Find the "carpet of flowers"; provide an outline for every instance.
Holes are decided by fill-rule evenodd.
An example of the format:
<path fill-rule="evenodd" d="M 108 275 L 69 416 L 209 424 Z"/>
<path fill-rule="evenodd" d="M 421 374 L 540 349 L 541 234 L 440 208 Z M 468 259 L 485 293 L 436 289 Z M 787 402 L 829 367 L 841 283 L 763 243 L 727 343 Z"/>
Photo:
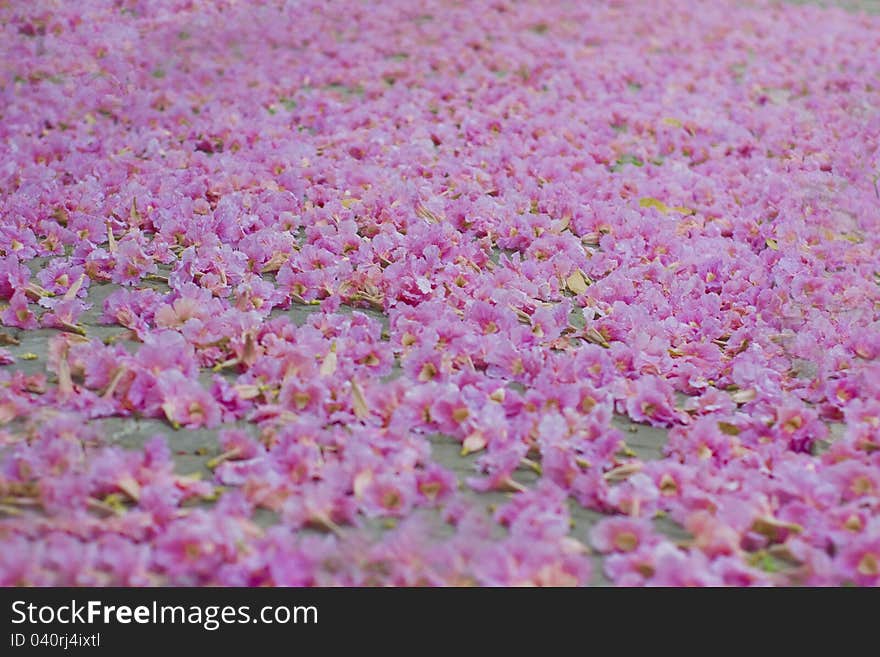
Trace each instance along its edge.
<path fill-rule="evenodd" d="M 5 0 L 0 7 L 0 585 L 455 585 L 588 584 L 599 575 L 618 585 L 880 585 L 880 63 L 880 17 L 759 1 L 453 1 Z M 176 435 L 205 428 L 218 430 L 208 477 L 193 476 L 174 466 Z M 159 418 L 169 429 L 137 449 L 125 449 L 100 430 L 100 419 Z M 613 420 L 620 417 L 669 431 L 661 459 L 638 458 Z M 473 472 L 462 477 L 433 456 L 437 437 L 458 442 Z M 32 370 L 15 345 L 40 330 L 46 335 L 45 371 Z M 98 288 L 110 291 L 96 312 L 116 333 L 99 338 L 82 320 Z M 580 534 L 572 532 L 572 509 L 595 511 L 598 520 Z M 506 494 L 487 516 L 481 495 Z M 682 529 L 677 539 L 657 525 L 658 517 Z"/>

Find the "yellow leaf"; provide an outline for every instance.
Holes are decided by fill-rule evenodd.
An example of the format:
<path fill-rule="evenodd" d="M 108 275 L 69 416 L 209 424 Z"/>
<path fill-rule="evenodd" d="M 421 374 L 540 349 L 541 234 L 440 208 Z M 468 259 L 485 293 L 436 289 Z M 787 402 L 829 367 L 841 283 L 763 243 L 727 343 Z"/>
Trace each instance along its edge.
<path fill-rule="evenodd" d="M 666 214 L 671 210 L 666 204 L 659 200 L 655 198 L 647 197 L 642 197 L 639 202 L 640 207 L 646 208 L 651 207 L 655 208 L 661 212 L 661 213 Z"/>
<path fill-rule="evenodd" d="M 164 413 L 166 418 L 175 430 L 180 428 L 180 423 L 174 419 L 175 413 L 175 409 L 173 403 L 167 400 L 161 407 Z"/>
<path fill-rule="evenodd" d="M 566 280 L 566 285 L 570 291 L 576 295 L 582 294 L 586 292 L 588 285 L 586 280 L 581 271 L 577 268 Z"/>
<path fill-rule="evenodd" d="M 257 398 L 261 393 L 259 386 L 252 384 L 239 384 L 232 387 L 238 394 L 240 398 L 245 400 Z"/>
<path fill-rule="evenodd" d="M 796 523 L 788 522 L 768 516 L 761 516 L 754 520 L 751 530 L 774 539 L 777 537 L 779 530 L 785 530 L 795 533 L 803 533 L 803 527 Z"/>
<path fill-rule="evenodd" d="M 604 477 L 606 481 L 622 481 L 641 471 L 643 464 L 638 461 L 634 461 L 618 466 L 604 473 L 603 477 Z"/>
<path fill-rule="evenodd" d="M 141 489 L 138 481 L 133 478 L 131 474 L 124 474 L 117 482 L 117 487 L 131 498 L 136 501 L 139 499 Z"/>
<path fill-rule="evenodd" d="M 682 127 L 682 122 L 676 118 L 670 117 L 666 117 L 661 120 L 664 124 L 675 127 Z"/>
<path fill-rule="evenodd" d="M 68 396 L 74 392 L 74 388 L 71 376 L 70 366 L 68 362 L 66 354 L 59 360 L 57 376 L 58 374 L 58 389 L 60 394 L 65 397 Z"/>
<path fill-rule="evenodd" d="M 738 404 L 743 404 L 751 401 L 757 398 L 757 394 L 756 390 L 752 389 L 747 389 L 743 390 L 738 390 L 731 393 L 731 397 L 734 402 Z"/>
<path fill-rule="evenodd" d="M 353 492 L 357 498 L 362 498 L 373 478 L 372 470 L 366 469 L 359 472 L 353 479 Z"/>
<path fill-rule="evenodd" d="M 368 406 L 362 391 L 356 381 L 352 381 L 351 384 L 353 400 L 352 406 L 355 414 L 358 418 L 364 418 L 369 416 L 370 414 Z"/>
<path fill-rule="evenodd" d="M 775 239 L 769 238 L 768 237 L 765 241 L 766 246 L 771 249 L 774 250 L 778 250 L 778 243 Z"/>
<path fill-rule="evenodd" d="M 226 461 L 239 457 L 241 454 L 241 449 L 235 447 L 215 457 L 208 460 L 205 465 L 208 469 L 213 470 Z M 201 473 L 195 473 L 200 476 L 201 476 Z"/>
<path fill-rule="evenodd" d="M 131 223 L 136 226 L 140 225 L 141 215 L 137 207 L 136 198 L 133 197 L 129 215 L 130 217 Z"/>
<path fill-rule="evenodd" d="M 290 259 L 291 255 L 290 253 L 283 252 L 279 252 L 272 255 L 270 259 L 264 264 L 261 270 L 264 273 L 276 272 L 280 270 L 281 266 Z"/>
<path fill-rule="evenodd" d="M 585 329 L 584 335 L 584 339 L 591 343 L 596 344 L 604 348 L 610 348 L 610 344 L 607 340 L 599 331 L 592 327 Z"/>
<path fill-rule="evenodd" d="M 124 513 L 127 509 L 123 497 L 116 493 L 112 493 L 107 495 L 104 499 L 100 501 L 104 506 L 104 510 L 111 511 L 118 514 Z"/>
<path fill-rule="evenodd" d="M 320 372 L 321 376 L 331 376 L 336 370 L 338 362 L 338 358 L 335 351 L 330 351 L 324 359 L 320 368 Z"/>
<path fill-rule="evenodd" d="M 108 250 L 112 253 L 117 252 L 117 246 L 115 238 L 112 227 L 112 226 L 108 221 L 107 225 L 108 245 Z"/>
<path fill-rule="evenodd" d="M 718 422 L 718 427 L 721 432 L 727 435 L 736 436 L 740 434 L 741 430 L 735 425 L 727 422 Z"/>
<path fill-rule="evenodd" d="M 359 200 L 361 199 L 348 197 L 341 200 L 341 204 L 347 209 L 349 209 L 357 203 L 361 201 Z"/>
<path fill-rule="evenodd" d="M 650 197 L 642 197 L 639 202 L 640 207 L 651 207 L 655 208 L 663 214 L 667 214 L 670 212 L 675 212 L 687 215 L 695 214 L 694 210 L 685 206 L 668 206 L 658 199 Z"/>
<path fill-rule="evenodd" d="M 462 444 L 461 455 L 465 456 L 471 453 L 479 451 L 485 448 L 487 444 L 487 441 L 483 434 L 479 432 L 475 432 L 466 437 Z"/>
<path fill-rule="evenodd" d="M 75 299 L 76 295 L 79 291 L 83 284 L 85 279 L 85 275 L 83 272 L 79 277 L 63 296 L 63 300 L 69 301 Z"/>

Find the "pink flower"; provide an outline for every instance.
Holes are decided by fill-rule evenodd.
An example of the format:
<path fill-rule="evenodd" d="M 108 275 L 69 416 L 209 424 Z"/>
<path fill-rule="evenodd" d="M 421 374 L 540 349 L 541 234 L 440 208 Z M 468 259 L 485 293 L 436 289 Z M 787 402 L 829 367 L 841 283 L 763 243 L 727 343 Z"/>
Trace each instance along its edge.
<path fill-rule="evenodd" d="M 44 326 L 77 332 L 85 332 L 82 328 L 77 325 L 78 318 L 88 307 L 80 299 L 63 299 L 52 303 L 49 311 L 43 313 L 40 319 L 40 323 Z"/>
<path fill-rule="evenodd" d="M 471 2 L 424 17 L 406 0 L 390 0 L 345 15 L 347 33 L 338 35 L 338 13 L 309 0 L 296 13 L 277 3 L 138 3 L 133 13 L 101 0 L 82 0 L 26 12 L 22 3 L 0 3 L 4 61 L 12 62 L 0 123 L 0 322 L 0 537 L 0 582 L 12 585 L 580 585 L 589 583 L 593 561 L 570 528 L 571 503 L 602 515 L 592 534 L 614 585 L 876 585 L 880 451 L 880 338 L 876 216 L 880 185 L 880 119 L 876 114 L 876 18 L 813 7 L 756 3 L 692 3 L 506 3 L 483 11 Z M 162 419 L 179 428 L 226 427 L 202 436 L 211 481 L 175 471 L 189 462 L 182 434 L 140 444 L 141 430 Z M 614 412 L 669 431 L 655 460 L 634 460 Z M 653 529 L 659 513 L 690 534 L 675 544 Z M 280 48 L 293 33 L 310 36 L 308 47 Z M 215 48 L 194 48 L 191 37 L 208 34 Z"/>
<path fill-rule="evenodd" d="M 362 509 L 369 516 L 380 516 L 403 517 L 407 515 L 415 503 L 414 495 L 417 489 L 413 476 L 403 476 L 399 473 L 378 475 L 372 478 L 363 491 Z"/>
<path fill-rule="evenodd" d="M 497 510 L 495 514 L 496 521 L 509 527 L 512 535 L 527 537 L 537 540 L 560 539 L 568 534 L 570 529 L 570 519 L 566 502 L 566 494 L 561 488 L 549 482 L 542 482 L 537 488 L 517 494 L 512 501 Z"/>
<path fill-rule="evenodd" d="M 647 422 L 655 426 L 668 426 L 676 421 L 677 416 L 672 388 L 660 378 L 653 376 L 642 376 L 633 383 L 626 399 L 625 406 L 628 415 L 634 422 Z"/>
<path fill-rule="evenodd" d="M 704 587 L 709 586 L 714 587 L 722 585 L 723 581 L 722 577 L 712 571 L 708 559 L 698 550 L 687 551 L 677 548 L 668 542 L 661 542 L 655 549 L 655 571 L 648 584 L 652 586 L 673 587 L 680 587 L 691 586 Z"/>
<path fill-rule="evenodd" d="M 649 521 L 641 518 L 621 517 L 611 517 L 600 520 L 591 532 L 592 545 L 602 553 L 619 552 L 631 552 L 642 546 L 653 545 L 658 540 Z"/>
<path fill-rule="evenodd" d="M 141 340 L 145 340 L 157 308 L 161 302 L 161 296 L 149 289 L 141 290 L 134 290 L 123 288 L 108 296 L 104 301 L 101 321 L 108 324 L 114 323 L 134 331 Z"/>
<path fill-rule="evenodd" d="M 420 497 L 421 503 L 431 505 L 438 505 L 447 501 L 455 493 L 457 481 L 455 475 L 448 470 L 435 464 L 431 464 L 424 469 L 416 472 L 416 487 Z"/>
<path fill-rule="evenodd" d="M 37 319 L 29 307 L 25 293 L 20 288 L 14 292 L 7 308 L 0 312 L 0 319 L 5 325 L 27 330 L 37 328 L 38 324 Z"/>
<path fill-rule="evenodd" d="M 198 383 L 186 378 L 184 374 L 176 370 L 168 370 L 161 373 L 158 377 L 157 385 L 159 393 L 162 399 L 161 408 L 164 415 L 173 426 L 190 428 L 213 427 L 219 424 L 221 417 L 220 408 L 212 396 Z"/>
<path fill-rule="evenodd" d="M 880 537 L 874 532 L 873 535 L 857 536 L 850 542 L 842 546 L 839 554 L 835 559 L 835 563 L 839 565 L 842 573 L 847 580 L 862 586 L 877 586 L 880 582 Z"/>

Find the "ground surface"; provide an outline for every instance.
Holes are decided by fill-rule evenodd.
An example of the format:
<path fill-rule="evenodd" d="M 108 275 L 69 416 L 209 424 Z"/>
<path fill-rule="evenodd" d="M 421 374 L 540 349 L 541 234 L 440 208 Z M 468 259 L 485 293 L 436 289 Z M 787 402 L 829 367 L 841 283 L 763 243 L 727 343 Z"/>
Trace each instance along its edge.
<path fill-rule="evenodd" d="M 223 10 L 145 11 L 135 2 L 113 15 L 102 2 L 80 13 L 39 2 L 26 12 L 0 3 L 8 39 L 2 123 L 7 161 L 2 180 L 5 326 L 0 479 L 0 580 L 5 584 L 54 583 L 435 584 L 760 584 L 880 582 L 876 394 L 868 384 L 877 350 L 876 206 L 872 204 L 870 138 L 878 133 L 877 18 L 767 3 L 730 3 L 732 21 L 712 3 L 664 2 L 666 12 L 617 1 L 591 15 L 598 29 L 583 42 L 576 3 L 559 3 L 544 22 L 540 3 L 481 8 L 471 26 L 462 3 L 387 3 L 384 17 L 311 8 L 302 20 L 267 3 L 253 14 L 232 5 L 224 10 L 253 22 L 239 34 L 221 31 Z M 662 318 L 661 302 L 624 282 L 648 276 L 643 244 L 663 244 L 700 279 L 701 293 L 745 304 L 736 321 L 702 333 L 698 313 L 689 334 L 666 328 L 688 313 L 684 302 Z M 511 287 L 527 300 L 507 316 L 475 320 L 474 300 L 503 304 L 485 290 Z M 542 366 L 494 360 L 488 336 L 542 356 Z M 820 238 L 841 246 L 811 263 L 798 249 L 814 222 Z M 431 332 L 449 308 L 472 323 L 441 341 Z M 563 78 L 548 71 L 543 44 L 552 37 L 568 58 Z M 618 374 L 562 374 L 579 353 Z M 64 326 L 45 318 L 60 297 L 82 305 Z M 737 280 L 739 261 L 764 298 L 710 283 Z M 510 125 L 522 151 L 494 161 Z M 513 237 L 530 220 L 559 240 Z M 329 286 L 307 275 L 317 258 L 322 272 L 344 263 Z M 605 320 L 621 298 L 633 312 L 620 326 Z M 752 246 L 709 262 L 723 240 Z M 608 132 L 593 149 L 575 122 Z M 643 227 L 687 224 L 691 231 L 653 234 Z M 93 59 L 76 71 L 65 52 L 71 48 Z M 590 185 L 564 183 L 573 167 L 589 176 Z M 770 232 L 753 218 L 773 211 L 780 217 Z M 688 294 L 660 276 L 659 295 Z M 808 74 L 791 51 L 798 48 L 817 67 Z M 119 291 L 151 290 L 142 306 Z M 720 238 L 709 223 L 726 213 L 730 219 Z M 563 307 L 563 319 L 539 318 L 540 310 Z M 835 3 L 878 12 L 880 2 Z M 706 50 L 674 48 L 704 36 Z M 381 246 L 372 225 L 394 228 Z M 296 24 L 304 41 L 284 51 Z M 439 263 L 422 253 L 426 243 L 439 247 Z M 551 85 L 556 101 L 531 100 Z M 592 63 L 605 47 L 615 64 Z M 804 293 L 769 298 L 786 285 Z M 56 264 L 64 280 L 39 274 Z M 596 215 L 577 203 L 592 194 Z M 459 182 L 442 185 L 434 168 Z M 766 33 L 785 28 L 785 44 Z M 727 166 L 736 148 L 745 163 Z M 562 387 L 578 399 L 553 398 Z M 714 342 L 721 356 L 699 350 Z"/>

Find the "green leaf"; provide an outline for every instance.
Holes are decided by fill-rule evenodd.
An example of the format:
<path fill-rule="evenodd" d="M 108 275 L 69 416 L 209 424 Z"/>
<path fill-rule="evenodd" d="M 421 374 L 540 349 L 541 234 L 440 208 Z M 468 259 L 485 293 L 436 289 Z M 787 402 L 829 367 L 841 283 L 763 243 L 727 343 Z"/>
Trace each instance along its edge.
<path fill-rule="evenodd" d="M 612 172 L 620 171 L 625 166 L 629 164 L 639 167 L 644 166 L 644 162 L 638 157 L 632 154 L 624 154 L 619 157 L 616 162 L 611 168 Z"/>
<path fill-rule="evenodd" d="M 718 427 L 721 432 L 727 435 L 736 436 L 740 434 L 741 430 L 737 426 L 727 422 L 718 422 Z"/>

